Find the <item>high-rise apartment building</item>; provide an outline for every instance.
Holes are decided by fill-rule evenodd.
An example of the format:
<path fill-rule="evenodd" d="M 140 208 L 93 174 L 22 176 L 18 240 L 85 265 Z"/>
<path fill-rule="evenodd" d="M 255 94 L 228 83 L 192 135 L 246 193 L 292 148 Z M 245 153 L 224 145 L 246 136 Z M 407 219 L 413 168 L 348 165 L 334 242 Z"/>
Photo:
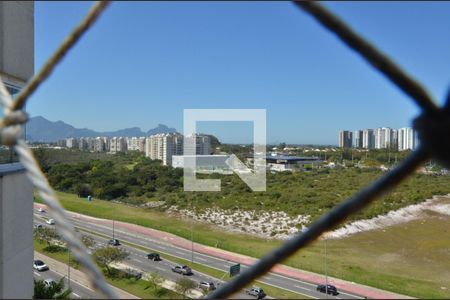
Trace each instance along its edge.
<path fill-rule="evenodd" d="M 128 150 L 132 151 L 136 151 L 145 152 L 145 141 L 146 141 L 145 137 L 134 137 L 130 138 L 127 138 L 127 146 Z"/>
<path fill-rule="evenodd" d="M 374 131 L 371 129 L 365 129 L 363 132 L 363 148 L 368 149 L 373 149 L 375 145 L 375 140 Z"/>
<path fill-rule="evenodd" d="M 147 137 L 145 142 L 146 156 L 152 159 L 162 160 L 163 165 L 172 165 L 172 156 L 182 154 L 182 146 L 183 144 L 182 139 L 182 135 L 175 133 L 165 133 L 161 134 L 158 134 Z"/>
<path fill-rule="evenodd" d="M 110 143 L 109 148 L 110 148 L 110 152 L 114 153 L 119 152 L 125 152 L 127 149 L 127 143 L 126 138 L 122 137 L 114 137 L 110 139 Z"/>
<path fill-rule="evenodd" d="M 390 128 L 385 127 L 381 128 L 378 128 L 374 130 L 375 145 L 374 146 L 375 149 L 381 149 L 392 148 L 393 142 L 397 138 L 393 135 L 398 131 L 394 131 Z"/>
<path fill-rule="evenodd" d="M 66 141 L 66 147 L 68 148 L 72 148 L 77 149 L 78 147 L 79 142 L 78 139 L 72 138 L 67 138 Z"/>
<path fill-rule="evenodd" d="M 99 137 L 98 137 L 93 140 L 93 151 L 96 152 L 104 152 L 105 150 L 105 143 L 103 138 Z"/>
<path fill-rule="evenodd" d="M 80 138 L 78 141 L 78 146 L 79 150 L 86 151 L 84 150 L 89 150 L 88 138 Z"/>
<path fill-rule="evenodd" d="M 211 146 L 210 137 L 206 135 L 198 134 L 194 134 L 186 137 L 185 138 L 185 148 L 186 152 L 191 153 L 195 153 L 195 155 L 210 155 L 211 153 Z M 195 145 L 195 151 L 191 148 Z"/>
<path fill-rule="evenodd" d="M 363 148 L 363 131 L 361 130 L 356 130 L 354 133 L 354 147 L 359 149 Z"/>
<path fill-rule="evenodd" d="M 400 128 L 398 131 L 398 149 L 399 151 L 410 150 L 415 150 L 416 146 L 416 133 L 414 129 L 409 127 L 404 127 L 406 128 Z"/>
<path fill-rule="evenodd" d="M 188 141 L 186 145 L 189 149 L 186 151 L 191 151 L 197 155 L 209 155 L 211 152 L 210 136 L 196 134 L 184 138 L 180 133 L 167 133 L 165 134 L 158 134 L 147 137 L 145 144 L 145 148 L 146 156 L 152 159 L 162 160 L 163 165 L 172 165 L 172 159 L 173 155 L 184 155 L 184 148 L 186 140 Z M 192 140 L 194 142 L 195 148 L 195 153 L 191 147 Z"/>
<path fill-rule="evenodd" d="M 392 136 L 391 140 L 390 149 L 398 149 L 398 130 L 394 129 L 392 129 Z"/>
<path fill-rule="evenodd" d="M 351 131 L 341 130 L 339 133 L 339 147 L 344 148 L 351 148 L 352 146 L 352 140 L 353 140 Z"/>

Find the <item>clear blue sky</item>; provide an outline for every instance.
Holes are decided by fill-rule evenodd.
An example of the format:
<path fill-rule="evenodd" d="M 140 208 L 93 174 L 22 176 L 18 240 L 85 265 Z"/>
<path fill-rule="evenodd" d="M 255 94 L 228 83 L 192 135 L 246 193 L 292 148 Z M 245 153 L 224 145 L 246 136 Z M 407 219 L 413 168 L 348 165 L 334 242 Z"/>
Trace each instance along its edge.
<path fill-rule="evenodd" d="M 30 101 L 27 110 L 33 116 L 41 115 L 53 121 L 62 120 L 77 127 L 85 127 L 97 130 L 112 130 L 136 126 L 146 130 L 162 123 L 182 131 L 183 108 L 267 108 L 267 140 L 271 142 L 337 144 L 338 129 L 359 129 L 386 126 L 397 128 L 409 125 L 418 111 L 405 95 L 307 15 L 288 2 L 156 2 L 114 2 L 96 25 L 81 41 Z M 450 2 L 367 2 L 347 3 L 325 2 L 327 6 L 393 58 L 412 75 L 423 83 L 436 100 L 442 103 L 449 86 L 450 62 Z M 92 2 L 35 2 L 35 65 L 37 70 L 90 7 Z M 241 143 L 250 141 L 252 136 L 251 126 L 243 122 L 243 126 L 220 124 L 199 126 L 204 131 L 212 131 L 223 141 Z"/>

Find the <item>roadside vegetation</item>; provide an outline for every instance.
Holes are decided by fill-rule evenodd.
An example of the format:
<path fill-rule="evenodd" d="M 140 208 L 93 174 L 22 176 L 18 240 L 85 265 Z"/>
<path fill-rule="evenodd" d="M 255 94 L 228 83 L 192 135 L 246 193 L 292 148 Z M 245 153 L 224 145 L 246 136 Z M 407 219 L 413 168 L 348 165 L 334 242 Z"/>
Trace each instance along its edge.
<path fill-rule="evenodd" d="M 267 174 L 267 192 L 253 192 L 235 175 L 201 175 L 197 177 L 222 179 L 222 191 L 217 193 L 203 192 L 183 192 L 183 170 L 162 166 L 160 162 L 151 160 L 138 153 L 114 155 L 101 153 L 105 159 L 82 160 L 79 152 L 71 150 L 55 150 L 39 149 L 38 156 L 52 186 L 60 191 L 76 194 L 82 199 L 90 195 L 96 199 L 113 200 L 138 206 L 148 203 L 161 203 L 158 209 L 164 210 L 175 204 L 179 208 L 191 208 L 192 203 L 197 210 L 213 207 L 227 209 L 283 211 L 292 216 L 299 215 L 311 216 L 311 222 L 334 206 L 383 174 L 379 168 L 351 168 L 337 167 L 333 169 L 323 167 L 304 172 Z M 412 204 L 416 204 L 435 195 L 442 195 L 450 193 L 450 176 L 434 175 L 416 173 L 399 185 L 394 191 L 361 212 L 351 216 L 350 221 L 369 218 Z M 87 156 L 97 154 L 86 152 Z"/>
<path fill-rule="evenodd" d="M 46 285 L 43 280 L 34 280 L 34 290 L 33 299 L 70 299 L 70 294 L 72 293 L 71 289 L 65 287 L 64 281 L 64 277 L 58 281 L 52 282 L 50 286 Z"/>
<path fill-rule="evenodd" d="M 168 216 L 160 212 L 173 205 L 183 208 L 191 208 L 192 203 L 197 210 L 214 206 L 226 209 L 283 211 L 291 215 L 310 215 L 312 221 L 344 199 L 352 195 L 365 185 L 384 174 L 377 168 L 337 167 L 333 169 L 321 168 L 295 173 L 267 174 L 268 190 L 263 193 L 250 192 L 237 176 L 211 175 L 207 178 L 219 178 L 223 181 L 221 193 L 182 192 L 182 171 L 163 166 L 157 161 L 152 161 L 137 153 L 124 155 L 106 155 L 104 159 L 82 161 L 74 163 L 60 162 L 48 165 L 46 173 L 51 183 L 57 190 L 62 204 L 68 210 L 100 218 L 111 219 L 132 223 L 168 232 L 189 239 L 191 235 L 189 221 Z M 367 232 L 339 240 L 328 240 L 328 275 L 416 297 L 450 298 L 450 288 L 443 278 L 447 278 L 450 258 L 445 249 L 450 249 L 448 232 L 442 229 L 449 220 L 432 216 L 433 220 L 425 223 L 409 222 L 418 226 L 400 225 L 376 231 Z M 408 205 L 419 203 L 435 195 L 445 195 L 450 193 L 450 176 L 415 173 L 390 193 L 379 199 L 364 211 L 352 216 L 349 221 L 371 218 Z M 281 244 L 280 241 L 224 231 L 211 225 L 195 226 L 194 240 L 199 243 L 258 258 Z M 324 246 L 323 241 L 317 241 L 309 247 L 297 253 L 286 261 L 286 265 L 323 274 Z M 163 205 L 156 208 L 140 208 L 141 204 L 163 201 Z M 95 197 L 91 203 L 86 200 L 87 194 Z"/>
<path fill-rule="evenodd" d="M 420 298 L 450 298 L 450 287 L 447 280 L 450 267 L 450 231 L 446 229 L 450 219 L 431 215 L 429 220 L 420 220 L 389 227 L 383 230 L 375 230 L 361 233 L 346 238 L 327 241 L 327 255 L 328 275 L 334 277 Z M 58 198 L 67 210 L 95 217 L 127 222 L 171 233 L 190 240 L 191 234 L 189 221 L 166 216 L 154 210 L 146 210 L 108 201 L 96 200 L 90 203 L 85 199 L 80 199 L 76 195 L 58 192 Z M 194 227 L 194 241 L 199 243 L 258 258 L 281 245 L 281 241 L 259 238 L 252 236 L 224 231 L 214 226 L 202 224 Z M 284 262 L 288 266 L 323 274 L 324 270 L 324 241 L 320 240 L 300 251 Z M 216 277 L 221 277 L 223 272 L 216 270 L 217 274 L 213 274 L 215 270 L 203 270 L 201 265 L 192 265 L 193 268 Z M 273 294 L 258 282 L 257 285 L 261 286 L 269 295 Z M 175 262 L 176 258 L 169 258 Z"/>
<path fill-rule="evenodd" d="M 109 266 L 109 263 L 116 263 L 124 261 L 128 255 L 126 252 L 118 248 L 108 247 L 104 247 L 96 250 L 93 254 L 94 259 L 102 270 L 108 283 L 129 293 L 144 299 L 179 299 L 181 295 L 160 286 L 153 286 L 154 283 L 144 280 L 132 273 Z M 65 244 L 53 229 L 40 228 L 35 231 L 34 246 L 34 250 L 59 261 L 68 265 L 69 261 L 68 249 Z M 50 289 L 45 287 L 42 281 L 35 281 L 35 286 L 34 299 L 68 299 L 70 294 L 64 287 L 63 279 Z M 73 255 L 70 255 L 70 266 L 75 269 L 79 269 L 80 265 L 75 259 Z M 92 240 L 91 237 L 84 235 L 82 238 L 83 242 Z M 39 238 L 39 236 L 48 236 L 48 238 Z"/>

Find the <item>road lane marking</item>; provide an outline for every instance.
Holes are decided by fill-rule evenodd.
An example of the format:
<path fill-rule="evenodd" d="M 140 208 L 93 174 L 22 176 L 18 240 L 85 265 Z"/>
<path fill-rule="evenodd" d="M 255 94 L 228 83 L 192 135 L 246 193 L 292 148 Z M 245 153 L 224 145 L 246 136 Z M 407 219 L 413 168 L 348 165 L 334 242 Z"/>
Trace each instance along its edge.
<path fill-rule="evenodd" d="M 139 247 L 146 247 L 139 243 L 142 239 L 147 240 L 158 242 L 154 246 L 164 249 L 168 249 L 160 244 L 159 245 L 159 240 L 149 239 L 139 236 L 133 236 L 139 241 L 138 243 L 134 242 L 129 241 L 131 235 L 125 232 L 118 231 L 125 236 L 125 239 L 127 239 L 129 244 L 133 244 Z M 299 280 L 294 278 L 271 272 L 267 275 L 271 276 L 275 276 L 289 280 L 299 282 L 315 287 L 317 285 L 311 283 Z M 92 227 L 93 234 L 96 235 L 95 232 L 102 232 L 103 226 L 100 224 L 93 224 Z M 213 256 L 209 255 L 203 253 L 195 252 L 196 255 L 200 255 L 211 258 L 211 259 L 225 262 L 226 260 Z M 294 292 L 295 293 L 299 293 L 285 288 L 261 281 L 262 282 L 276 287 L 282 289 Z M 171 249 L 177 249 L 187 251 L 189 250 L 182 248 L 173 245 L 169 245 Z M 174 252 L 182 255 L 186 255 L 186 251 L 185 253 L 179 252 L 181 251 L 174 250 Z M 209 268 L 218 269 L 216 270 L 224 271 L 224 270 L 210 265 Z M 224 267 L 228 269 L 231 265 L 224 265 Z M 169 253 L 166 254 L 177 257 L 176 255 Z M 243 270 L 248 266 L 242 265 Z M 347 294 L 355 297 L 359 297 L 355 295 Z M 132 245 L 127 247 L 135 248 Z M 179 257 L 177 258 L 187 259 L 183 257 Z M 143 250 L 137 249 L 139 251 L 144 252 Z M 83 223 L 84 226 L 87 225 Z M 107 239 L 102 237 L 100 238 Z M 303 289 L 307 290 L 306 288 Z"/>
<path fill-rule="evenodd" d="M 34 274 L 40 277 L 42 275 L 36 272 L 34 272 Z"/>
<path fill-rule="evenodd" d="M 295 285 L 294 285 L 294 287 L 302 289 L 308 291 L 312 291 L 309 289 L 301 286 Z"/>
<path fill-rule="evenodd" d="M 205 261 L 206 263 L 207 260 L 201 257 L 196 257 L 197 260 Z"/>
<path fill-rule="evenodd" d="M 77 294 L 73 292 L 72 291 L 72 295 L 73 295 L 78 298 L 80 298 L 82 297 Z"/>

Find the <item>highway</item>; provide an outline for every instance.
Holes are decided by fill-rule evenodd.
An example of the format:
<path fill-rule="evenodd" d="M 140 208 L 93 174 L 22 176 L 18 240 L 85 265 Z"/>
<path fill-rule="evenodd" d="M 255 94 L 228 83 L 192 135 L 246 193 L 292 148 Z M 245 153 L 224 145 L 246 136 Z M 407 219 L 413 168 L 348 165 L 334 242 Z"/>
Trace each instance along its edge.
<path fill-rule="evenodd" d="M 71 298 L 92 299 L 98 298 L 98 294 L 93 290 L 78 283 L 72 280 L 71 279 L 70 286 L 72 291 Z M 42 280 L 51 279 L 57 282 L 62 278 L 66 276 L 65 283 L 65 288 L 69 287 L 68 286 L 67 274 L 62 274 L 52 269 L 46 271 L 40 272 L 34 270 L 34 276 L 33 274 L 35 280 Z"/>
<path fill-rule="evenodd" d="M 150 261 L 144 256 L 148 253 L 133 247 L 124 246 L 130 253 L 130 257 L 127 263 L 132 267 L 147 272 L 158 272 L 166 278 L 170 280 L 176 281 L 177 276 L 183 276 L 170 271 L 170 267 L 174 264 L 164 259 L 164 253 L 176 257 L 191 261 L 192 257 L 192 253 L 190 250 L 174 246 L 161 240 L 155 239 L 136 233 L 125 232 L 116 228 L 114 236 L 118 239 L 133 244 L 153 250 L 162 254 L 163 261 L 159 262 Z M 315 291 L 318 285 L 273 273 L 269 273 L 257 279 L 260 282 L 307 296 L 311 298 L 325 298 L 326 294 Z M 236 263 L 200 253 L 194 252 L 194 262 L 225 272 L 229 272 L 229 267 Z M 112 236 L 112 226 L 110 227 L 94 223 L 90 223 L 71 218 L 71 220 L 75 226 L 88 231 L 110 237 Z M 339 290 L 340 294 L 336 296 L 328 295 L 329 299 L 361 299 L 362 297 L 344 292 Z M 218 280 L 193 270 L 194 274 L 191 278 L 197 282 L 201 280 L 218 282 Z M 107 239 L 95 235 L 91 235 L 99 245 L 105 245 Z M 34 216 L 43 223 L 43 214 L 36 211 Z M 239 298 L 253 298 L 243 293 L 234 295 Z M 240 264 L 242 270 L 248 268 L 248 266 Z"/>
<path fill-rule="evenodd" d="M 156 272 L 166 279 L 175 282 L 180 278 L 184 276 L 174 272 L 170 268 L 177 264 L 164 258 L 164 255 L 160 251 L 162 260 L 157 262 L 148 259 L 146 255 L 148 252 L 126 245 L 119 246 L 123 248 L 129 253 L 129 257 L 123 263 L 129 267 L 146 273 L 149 272 Z M 193 269 L 193 275 L 185 276 L 197 283 L 201 281 L 213 282 L 217 285 L 223 284 L 222 280 L 204 274 Z M 108 239 L 97 235 L 86 232 L 79 232 L 83 235 L 91 236 L 94 240 L 95 244 L 91 249 L 93 251 L 98 248 L 103 247 L 108 245 Z M 84 298 L 82 295 L 88 296 L 88 298 L 95 298 L 95 292 L 89 295 L 82 289 L 78 289 L 78 286 L 73 286 L 74 292 Z M 53 228 L 58 225 L 48 225 L 42 217 L 38 215 L 35 215 L 35 224 L 40 224 L 49 228 Z M 255 298 L 242 292 L 233 296 L 232 298 L 243 299 L 253 299 Z M 49 275 L 57 276 L 57 273 L 50 271 Z M 121 241 L 126 241 L 122 239 L 118 236 L 115 237 Z M 49 272 L 49 271 L 41 272 L 41 274 Z M 38 279 L 48 279 L 46 277 Z M 48 278 L 54 278 L 50 276 Z M 63 276 L 59 276 L 58 279 Z"/>

